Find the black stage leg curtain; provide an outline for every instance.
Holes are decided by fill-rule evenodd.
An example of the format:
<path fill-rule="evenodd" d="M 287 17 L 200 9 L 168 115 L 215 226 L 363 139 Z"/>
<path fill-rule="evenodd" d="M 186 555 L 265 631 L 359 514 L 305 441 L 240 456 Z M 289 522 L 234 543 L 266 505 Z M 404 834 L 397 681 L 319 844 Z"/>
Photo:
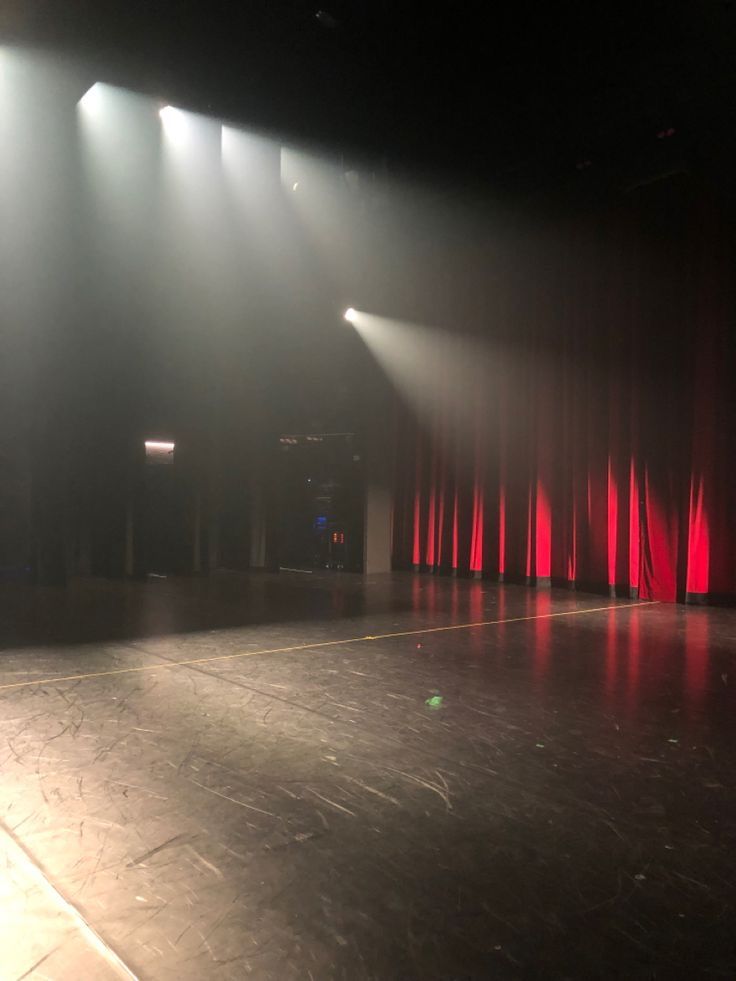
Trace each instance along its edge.
<path fill-rule="evenodd" d="M 485 351 L 460 387 L 452 377 L 450 348 L 416 356 L 435 401 L 429 412 L 398 409 L 397 489 L 394 514 L 394 553 L 397 567 L 493 577 L 541 586 L 556 583 L 651 600 L 705 602 L 736 597 L 736 345 L 734 341 L 734 226 L 732 209 L 709 198 L 681 176 L 630 193 L 625 203 L 575 222 L 548 221 L 543 232 L 511 235 L 504 249 L 489 249 L 485 270 L 466 256 L 437 255 L 436 277 L 453 278 L 462 293 L 475 293 L 475 324 L 458 329 L 447 316 L 447 343 L 459 350 L 482 342 Z"/>

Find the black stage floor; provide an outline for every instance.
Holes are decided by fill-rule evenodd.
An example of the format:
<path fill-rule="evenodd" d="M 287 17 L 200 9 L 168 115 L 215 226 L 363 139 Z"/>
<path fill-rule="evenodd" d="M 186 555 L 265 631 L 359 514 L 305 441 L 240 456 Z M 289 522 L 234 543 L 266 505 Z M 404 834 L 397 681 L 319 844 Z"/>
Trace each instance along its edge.
<path fill-rule="evenodd" d="M 130 976 L 175 981 L 210 979 L 623 979 L 736 977 L 736 741 L 736 611 L 615 602 L 588 595 L 407 575 L 280 575 L 124 583 L 80 582 L 63 591 L 3 587 L 0 668 L 0 849 L 5 874 L 0 890 L 0 977 L 71 979 Z"/>

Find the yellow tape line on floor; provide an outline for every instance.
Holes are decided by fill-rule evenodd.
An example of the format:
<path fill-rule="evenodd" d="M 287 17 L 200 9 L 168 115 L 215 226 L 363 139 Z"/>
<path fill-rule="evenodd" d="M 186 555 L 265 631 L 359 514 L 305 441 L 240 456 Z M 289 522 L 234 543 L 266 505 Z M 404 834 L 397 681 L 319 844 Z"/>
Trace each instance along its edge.
<path fill-rule="evenodd" d="M 168 669 L 255 656 L 295 652 L 356 643 L 458 630 L 470 629 L 496 625 L 587 614 L 615 610 L 625 610 L 637 607 L 657 605 L 656 601 L 640 602 L 511 618 L 449 625 L 334 640 L 270 649 L 242 652 L 141 666 L 31 680 L 0 684 L 0 691 L 38 685 L 50 685 L 66 682 Z"/>

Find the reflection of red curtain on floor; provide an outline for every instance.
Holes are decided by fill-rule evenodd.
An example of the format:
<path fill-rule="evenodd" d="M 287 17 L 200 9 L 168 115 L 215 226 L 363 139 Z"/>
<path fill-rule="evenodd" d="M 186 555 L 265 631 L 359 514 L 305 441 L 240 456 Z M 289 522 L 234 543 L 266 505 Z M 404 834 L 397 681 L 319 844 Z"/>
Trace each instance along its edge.
<path fill-rule="evenodd" d="M 548 228 L 533 241 L 510 235 L 505 258 L 488 259 L 504 263 L 504 294 L 496 309 L 490 288 L 474 338 L 484 338 L 493 350 L 494 371 L 466 392 L 466 405 L 474 406 L 475 423 L 466 423 L 462 453 L 448 418 L 402 427 L 402 473 L 415 476 L 397 487 L 411 527 L 395 533 L 395 563 L 495 576 L 541 586 L 554 582 L 651 599 L 698 601 L 736 595 L 736 507 L 732 506 L 736 484 L 736 386 L 731 377 L 736 364 L 736 296 L 732 284 L 736 242 L 732 217 L 681 179 L 642 189 L 624 206 L 566 228 Z M 459 349 L 466 335 L 457 329 L 455 339 Z"/>

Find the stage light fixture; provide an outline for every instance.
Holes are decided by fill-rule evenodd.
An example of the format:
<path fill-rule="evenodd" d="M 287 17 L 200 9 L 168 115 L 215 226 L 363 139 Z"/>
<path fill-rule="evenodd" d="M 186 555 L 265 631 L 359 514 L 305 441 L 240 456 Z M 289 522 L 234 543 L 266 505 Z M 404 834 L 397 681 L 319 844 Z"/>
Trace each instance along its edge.
<path fill-rule="evenodd" d="M 167 105 L 159 109 L 159 114 L 167 134 L 175 142 L 181 142 L 185 135 L 188 127 L 186 116 L 184 112 L 171 106 Z"/>
<path fill-rule="evenodd" d="M 90 87 L 80 99 L 78 103 L 79 107 L 90 113 L 96 114 L 101 110 L 103 92 L 101 83 L 97 82 Z"/>
<path fill-rule="evenodd" d="M 351 323 L 354 323 L 357 313 L 354 308 L 350 307 L 345 312 L 343 316 L 345 320 Z"/>

